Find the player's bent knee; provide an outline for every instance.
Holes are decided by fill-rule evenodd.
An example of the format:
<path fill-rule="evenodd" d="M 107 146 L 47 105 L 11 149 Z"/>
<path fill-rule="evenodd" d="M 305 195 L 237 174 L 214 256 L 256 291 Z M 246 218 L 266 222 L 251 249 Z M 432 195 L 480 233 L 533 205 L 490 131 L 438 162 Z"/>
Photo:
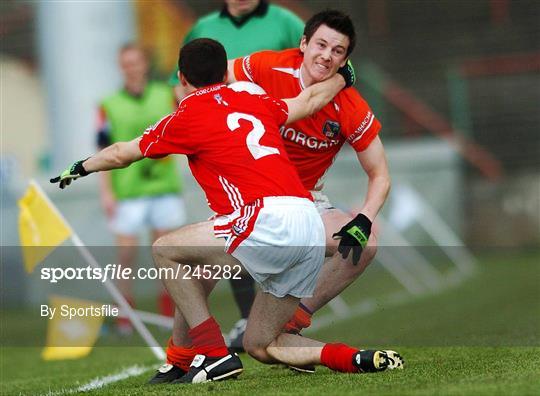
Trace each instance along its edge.
<path fill-rule="evenodd" d="M 249 328 L 244 335 L 243 342 L 243 346 L 245 351 L 251 356 L 255 359 L 263 363 L 268 363 L 274 360 L 266 353 L 266 347 L 262 345 L 265 344 L 259 339 L 257 337 L 254 333 L 249 331 Z"/>
<path fill-rule="evenodd" d="M 377 246 L 368 246 L 367 248 L 363 250 L 361 257 L 360 262 L 356 267 L 358 274 L 361 274 L 371 262 L 372 262 L 376 255 L 377 251 Z"/>
<path fill-rule="evenodd" d="M 152 254 L 156 267 L 163 267 L 167 260 L 162 260 L 169 258 L 171 252 L 167 252 L 171 249 L 170 243 L 167 240 L 167 236 L 162 236 L 155 241 L 152 245 Z"/>
<path fill-rule="evenodd" d="M 259 346 L 254 346 L 252 343 L 251 345 L 244 343 L 244 348 L 247 353 L 252 357 L 257 360 L 263 363 L 271 363 L 275 360 L 267 353 L 266 348 Z"/>
<path fill-rule="evenodd" d="M 362 255 L 365 262 L 366 260 L 366 264 L 368 264 L 375 258 L 377 251 L 377 246 L 368 246 L 363 250 Z"/>

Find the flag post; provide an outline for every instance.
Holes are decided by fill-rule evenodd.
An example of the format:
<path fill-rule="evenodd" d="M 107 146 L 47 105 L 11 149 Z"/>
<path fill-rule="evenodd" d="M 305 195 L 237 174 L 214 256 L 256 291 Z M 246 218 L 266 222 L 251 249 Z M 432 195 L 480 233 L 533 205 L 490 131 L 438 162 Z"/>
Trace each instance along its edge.
<path fill-rule="evenodd" d="M 107 279 L 103 284 L 119 307 L 129 319 L 137 331 L 144 340 L 158 360 L 164 360 L 166 356 L 163 350 L 153 336 L 146 327 L 125 298 L 120 292 L 113 282 Z M 95 268 L 102 268 L 99 264 L 65 218 L 48 197 L 36 181 L 32 179 L 30 182 L 43 197 L 58 217 L 62 219 L 71 232 L 71 239 L 73 243 L 77 248 L 85 261 L 91 266 Z"/>

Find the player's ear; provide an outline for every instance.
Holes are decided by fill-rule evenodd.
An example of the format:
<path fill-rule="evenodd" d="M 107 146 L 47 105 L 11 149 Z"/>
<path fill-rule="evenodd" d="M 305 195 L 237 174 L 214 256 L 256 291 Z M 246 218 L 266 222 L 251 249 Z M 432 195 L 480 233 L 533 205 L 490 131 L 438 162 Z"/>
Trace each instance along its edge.
<path fill-rule="evenodd" d="M 342 67 L 346 65 L 344 64 L 346 64 L 348 60 L 348 56 L 340 63 L 339 67 Z"/>
<path fill-rule="evenodd" d="M 177 72 L 178 76 L 178 79 L 183 87 L 186 87 L 188 85 L 187 81 L 184 76 L 180 71 Z"/>
<path fill-rule="evenodd" d="M 305 35 L 303 35 L 300 42 L 300 50 L 303 54 L 304 53 L 307 46 L 307 39 Z"/>

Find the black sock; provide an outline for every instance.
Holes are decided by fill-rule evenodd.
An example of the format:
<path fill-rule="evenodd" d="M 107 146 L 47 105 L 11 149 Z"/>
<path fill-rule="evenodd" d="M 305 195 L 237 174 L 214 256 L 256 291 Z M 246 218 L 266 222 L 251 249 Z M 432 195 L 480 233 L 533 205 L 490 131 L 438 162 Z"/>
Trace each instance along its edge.
<path fill-rule="evenodd" d="M 242 274 L 240 279 L 230 279 L 232 289 L 236 303 L 240 311 L 242 318 L 248 319 L 249 314 L 250 310 L 255 298 L 255 286 L 253 278 L 248 274 Z"/>

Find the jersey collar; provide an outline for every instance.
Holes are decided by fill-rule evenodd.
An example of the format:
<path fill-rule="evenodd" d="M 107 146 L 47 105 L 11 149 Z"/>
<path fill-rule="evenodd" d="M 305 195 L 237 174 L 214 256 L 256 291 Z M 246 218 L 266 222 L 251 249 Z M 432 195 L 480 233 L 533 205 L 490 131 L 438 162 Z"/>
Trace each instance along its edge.
<path fill-rule="evenodd" d="M 195 96 L 199 96 L 204 95 L 208 93 L 212 93 L 217 91 L 224 87 L 226 87 L 226 84 L 220 83 L 218 83 L 200 88 L 190 94 L 186 96 L 180 101 L 179 106 L 183 104 L 187 99 Z"/>
<path fill-rule="evenodd" d="M 244 15 L 240 17 L 234 17 L 228 10 L 225 3 L 220 13 L 220 17 L 225 18 L 229 18 L 234 25 L 239 28 L 240 27 L 253 17 L 256 16 L 262 17 L 267 13 L 269 5 L 265 0 L 261 0 L 259 4 L 251 13 Z"/>

